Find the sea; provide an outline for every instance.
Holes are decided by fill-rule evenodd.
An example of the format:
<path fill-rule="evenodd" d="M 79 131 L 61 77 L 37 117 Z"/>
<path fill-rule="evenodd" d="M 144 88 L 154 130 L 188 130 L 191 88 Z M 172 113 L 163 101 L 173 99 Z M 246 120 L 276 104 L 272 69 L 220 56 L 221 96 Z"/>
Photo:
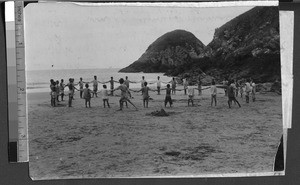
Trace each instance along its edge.
<path fill-rule="evenodd" d="M 140 88 L 141 84 L 142 76 L 145 76 L 145 80 L 149 83 L 149 82 L 153 82 L 157 80 L 157 76 L 160 76 L 161 81 L 166 82 L 171 81 L 171 77 L 165 76 L 161 73 L 123 73 L 117 72 L 121 69 L 114 68 L 110 68 L 106 69 L 62 69 L 40 70 L 30 70 L 26 71 L 26 79 L 27 93 L 40 92 L 49 92 L 50 90 L 49 85 L 50 87 L 50 79 L 59 80 L 64 79 L 65 84 L 67 84 L 69 78 L 74 78 L 76 84 L 82 76 L 84 82 L 91 82 L 94 78 L 95 74 L 97 76 L 97 80 L 103 82 L 109 81 L 112 76 L 117 82 L 121 78 L 125 78 L 126 75 L 130 81 L 139 82 L 137 83 L 131 83 L 129 88 Z M 155 87 L 157 84 L 149 84 L 148 87 Z M 102 84 L 100 84 L 100 89 L 102 89 Z M 114 86 L 117 87 L 118 83 Z"/>

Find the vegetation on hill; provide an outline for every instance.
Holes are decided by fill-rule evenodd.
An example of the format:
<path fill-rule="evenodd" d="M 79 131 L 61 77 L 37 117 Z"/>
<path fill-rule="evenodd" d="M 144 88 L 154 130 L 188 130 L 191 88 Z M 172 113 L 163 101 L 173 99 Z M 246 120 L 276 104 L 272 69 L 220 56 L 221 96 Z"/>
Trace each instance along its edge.
<path fill-rule="evenodd" d="M 279 31 L 279 14 L 278 7 L 255 7 L 228 22 L 216 30 L 212 41 L 205 47 L 192 33 L 182 30 L 177 30 L 165 34 L 152 43 L 147 50 L 139 59 L 129 66 L 121 70 L 121 72 L 164 72 L 170 76 L 188 77 L 193 81 L 200 74 L 213 77 L 218 81 L 228 78 L 233 79 L 251 78 L 258 82 L 274 81 L 280 78 L 280 54 Z"/>

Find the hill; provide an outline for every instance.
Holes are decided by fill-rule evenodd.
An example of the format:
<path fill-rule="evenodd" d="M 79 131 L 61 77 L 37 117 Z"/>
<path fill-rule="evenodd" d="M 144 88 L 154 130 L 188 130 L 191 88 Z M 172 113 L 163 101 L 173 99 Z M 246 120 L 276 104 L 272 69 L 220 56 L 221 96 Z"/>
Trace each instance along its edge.
<path fill-rule="evenodd" d="M 190 55 L 191 51 L 195 51 L 198 54 L 202 53 L 204 48 L 204 44 L 199 40 L 191 33 L 184 30 L 175 30 L 165 34 L 160 37 L 150 45 L 144 54 L 136 61 L 127 67 L 120 70 L 120 72 L 145 72 L 149 73 L 154 72 L 165 72 L 172 68 L 183 65 L 187 65 L 192 62 L 192 56 Z"/>
<path fill-rule="evenodd" d="M 173 76 L 186 77 L 194 80 L 200 74 L 205 74 L 214 77 L 218 81 L 228 78 L 232 79 L 251 78 L 259 82 L 274 81 L 280 78 L 280 54 L 279 31 L 279 14 L 278 7 L 256 7 L 248 11 L 231 20 L 219 28 L 215 30 L 213 40 L 206 46 L 205 46 L 189 32 L 181 30 L 177 30 L 168 33 L 157 39 L 139 59 L 128 67 L 121 70 L 123 72 L 164 72 L 168 75 Z M 183 35 L 182 37 L 177 35 Z"/>

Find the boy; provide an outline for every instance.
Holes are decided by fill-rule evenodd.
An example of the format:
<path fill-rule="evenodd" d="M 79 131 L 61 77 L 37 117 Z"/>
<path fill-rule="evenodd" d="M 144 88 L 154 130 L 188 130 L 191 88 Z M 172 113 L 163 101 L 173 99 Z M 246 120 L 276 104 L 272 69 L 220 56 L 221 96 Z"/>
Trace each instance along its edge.
<path fill-rule="evenodd" d="M 71 78 L 70 77 L 69 82 L 66 86 L 68 86 L 69 90 L 69 94 L 68 92 L 69 96 L 68 105 L 70 107 L 72 107 L 72 102 L 75 89 L 76 89 L 74 85 L 74 80 L 75 79 Z"/>
<path fill-rule="evenodd" d="M 106 103 L 109 109 L 110 107 L 108 100 L 108 93 L 107 86 L 105 85 L 103 85 L 103 88 L 105 88 L 100 91 L 101 93 L 102 98 L 103 102 L 104 109 L 106 107 Z"/>
<path fill-rule="evenodd" d="M 85 85 L 86 88 L 84 89 L 80 89 L 80 92 L 83 92 L 83 97 L 85 100 L 85 105 L 87 109 L 87 105 L 88 103 L 90 108 L 91 106 L 91 102 L 90 104 L 91 96 L 91 89 L 90 91 L 89 86 L 90 85 L 86 84 Z"/>
<path fill-rule="evenodd" d="M 176 82 L 174 76 L 170 82 L 172 86 L 172 91 L 171 89 L 172 93 L 172 94 L 176 94 Z"/>
<path fill-rule="evenodd" d="M 198 86 L 198 96 L 202 95 L 202 86 L 201 75 L 199 75 L 198 78 L 197 82 Z"/>
<path fill-rule="evenodd" d="M 59 102 L 59 98 L 60 90 L 59 82 L 57 79 L 56 83 L 56 87 L 55 85 L 56 91 L 56 101 Z"/>
<path fill-rule="evenodd" d="M 156 94 L 160 95 L 161 83 L 160 76 L 158 76 L 157 79 L 157 91 L 158 93 Z"/>
<path fill-rule="evenodd" d="M 51 87 L 51 94 L 50 92 L 51 98 L 51 106 L 55 107 L 56 105 L 56 83 L 53 79 L 51 82 L 50 89 Z"/>
<path fill-rule="evenodd" d="M 99 81 L 97 80 L 97 76 L 94 76 L 94 80 L 89 83 L 93 83 L 93 92 L 91 93 L 93 93 L 92 97 L 94 97 L 94 94 L 97 98 L 98 84 Z"/>
<path fill-rule="evenodd" d="M 227 89 L 228 99 L 228 104 L 230 109 L 231 107 L 232 100 L 233 101 L 237 103 L 240 108 L 241 106 L 237 100 L 236 101 L 235 94 L 235 89 L 236 89 L 233 79 L 230 84 L 230 86 L 229 84 Z"/>
<path fill-rule="evenodd" d="M 187 94 L 188 84 L 188 82 L 186 78 L 183 79 L 184 92 L 185 96 Z"/>
<path fill-rule="evenodd" d="M 136 83 L 134 82 L 133 82 L 129 80 L 128 81 L 128 76 L 126 76 L 125 79 L 124 83 L 127 87 L 129 90 L 130 83 Z M 130 91 L 129 93 L 129 97 L 132 98 Z M 126 103 L 126 105 L 127 105 L 127 104 Z"/>
<path fill-rule="evenodd" d="M 245 84 L 245 91 L 246 95 L 245 93 L 246 101 L 246 103 L 249 103 L 249 98 L 251 90 L 252 91 L 250 83 L 250 81 L 248 78 L 247 81 Z"/>
<path fill-rule="evenodd" d="M 128 76 L 126 76 L 125 79 L 124 83 L 129 89 L 130 83 L 135 83 L 137 82 L 133 82 L 129 80 L 128 81 Z"/>
<path fill-rule="evenodd" d="M 188 107 L 189 105 L 190 101 L 193 107 L 194 105 L 194 100 L 193 102 L 194 98 L 194 88 L 193 87 L 189 85 L 190 86 L 188 86 L 184 89 L 185 91 L 185 95 L 186 93 L 186 88 L 188 92 Z"/>
<path fill-rule="evenodd" d="M 147 86 L 147 82 L 144 82 L 144 87 L 137 91 L 134 92 L 138 92 L 142 91 L 143 95 L 143 104 L 144 108 L 148 108 L 149 96 L 150 98 L 149 94 L 149 90 L 154 91 L 156 90 L 152 90 Z"/>
<path fill-rule="evenodd" d="M 145 87 L 144 86 L 144 84 L 146 81 L 144 76 L 142 76 L 142 80 L 140 81 L 141 83 L 141 88 Z"/>
<path fill-rule="evenodd" d="M 215 103 L 215 107 L 217 103 L 216 99 L 217 89 L 217 88 L 215 84 L 215 81 L 212 81 L 211 90 L 211 107 L 213 104 L 213 100 Z"/>
<path fill-rule="evenodd" d="M 136 106 L 128 99 L 128 89 L 126 85 L 124 83 L 124 79 L 122 78 L 119 80 L 120 86 L 115 89 L 113 89 L 113 91 L 117 90 L 121 90 L 121 97 L 119 101 L 120 105 L 120 110 L 119 108 L 120 112 L 123 108 L 123 104 L 124 100 L 126 102 L 128 102 L 133 105 L 136 109 L 137 110 L 138 110 Z"/>
<path fill-rule="evenodd" d="M 229 85 L 227 80 L 225 78 L 222 83 L 223 83 L 223 86 L 228 86 Z M 226 97 L 227 95 L 227 88 L 224 88 L 224 91 Z"/>
<path fill-rule="evenodd" d="M 62 78 L 61 81 L 59 89 L 60 89 L 61 101 L 65 101 L 63 100 L 64 96 L 64 90 L 65 86 L 64 81 Z"/>
<path fill-rule="evenodd" d="M 167 88 L 161 90 L 166 90 L 166 95 L 164 105 L 165 103 L 165 108 L 168 102 L 171 108 L 172 107 L 172 103 L 171 94 L 172 89 L 170 88 L 170 84 L 167 84 Z"/>
<path fill-rule="evenodd" d="M 251 84 L 252 90 L 252 99 L 254 103 L 256 98 L 256 96 L 255 98 L 256 90 L 256 85 L 253 80 Z"/>
<path fill-rule="evenodd" d="M 140 81 L 141 83 L 141 88 L 145 87 L 144 86 L 144 84 L 146 81 L 144 76 L 142 76 L 142 80 Z M 143 92 L 142 90 L 142 94 L 143 96 Z"/>
<path fill-rule="evenodd" d="M 80 81 L 78 82 L 80 89 L 80 98 L 84 98 L 82 97 L 83 93 L 83 89 L 84 83 L 82 80 L 83 80 L 81 76 L 80 79 Z"/>
<path fill-rule="evenodd" d="M 108 81 L 103 83 L 108 83 L 109 81 L 110 85 L 110 89 L 111 91 L 110 95 L 113 96 L 114 82 L 118 82 L 112 79 L 114 78 L 112 76 L 111 79 Z"/>

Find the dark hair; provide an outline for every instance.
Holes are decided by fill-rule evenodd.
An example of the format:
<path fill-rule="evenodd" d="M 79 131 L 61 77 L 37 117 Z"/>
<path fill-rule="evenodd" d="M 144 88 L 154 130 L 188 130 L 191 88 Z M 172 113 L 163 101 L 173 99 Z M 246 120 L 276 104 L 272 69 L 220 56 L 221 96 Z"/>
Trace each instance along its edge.
<path fill-rule="evenodd" d="M 147 82 L 144 82 L 144 86 L 147 86 Z"/>
<path fill-rule="evenodd" d="M 122 78 L 120 78 L 119 81 L 120 84 L 123 84 L 124 83 L 124 79 Z"/>
<path fill-rule="evenodd" d="M 160 78 L 160 76 L 157 77 Z"/>
<path fill-rule="evenodd" d="M 107 88 L 107 86 L 105 85 L 103 85 L 103 88 Z"/>
<path fill-rule="evenodd" d="M 124 77 L 127 79 L 128 79 L 128 76 Z"/>
<path fill-rule="evenodd" d="M 97 78 L 97 76 L 94 76 L 94 78 Z"/>
<path fill-rule="evenodd" d="M 87 84 L 86 82 L 85 87 L 88 88 L 89 86 L 88 82 Z"/>
<path fill-rule="evenodd" d="M 170 88 L 170 84 L 167 84 L 167 87 Z"/>
<path fill-rule="evenodd" d="M 50 82 L 53 82 L 55 80 L 51 79 L 50 78 Z"/>
<path fill-rule="evenodd" d="M 61 81 L 64 81 L 62 78 Z"/>
<path fill-rule="evenodd" d="M 212 81 L 212 85 L 215 85 L 215 81 Z"/>
<path fill-rule="evenodd" d="M 146 77 L 142 76 L 143 79 Z"/>
<path fill-rule="evenodd" d="M 113 79 L 113 77 L 110 78 Z"/>

